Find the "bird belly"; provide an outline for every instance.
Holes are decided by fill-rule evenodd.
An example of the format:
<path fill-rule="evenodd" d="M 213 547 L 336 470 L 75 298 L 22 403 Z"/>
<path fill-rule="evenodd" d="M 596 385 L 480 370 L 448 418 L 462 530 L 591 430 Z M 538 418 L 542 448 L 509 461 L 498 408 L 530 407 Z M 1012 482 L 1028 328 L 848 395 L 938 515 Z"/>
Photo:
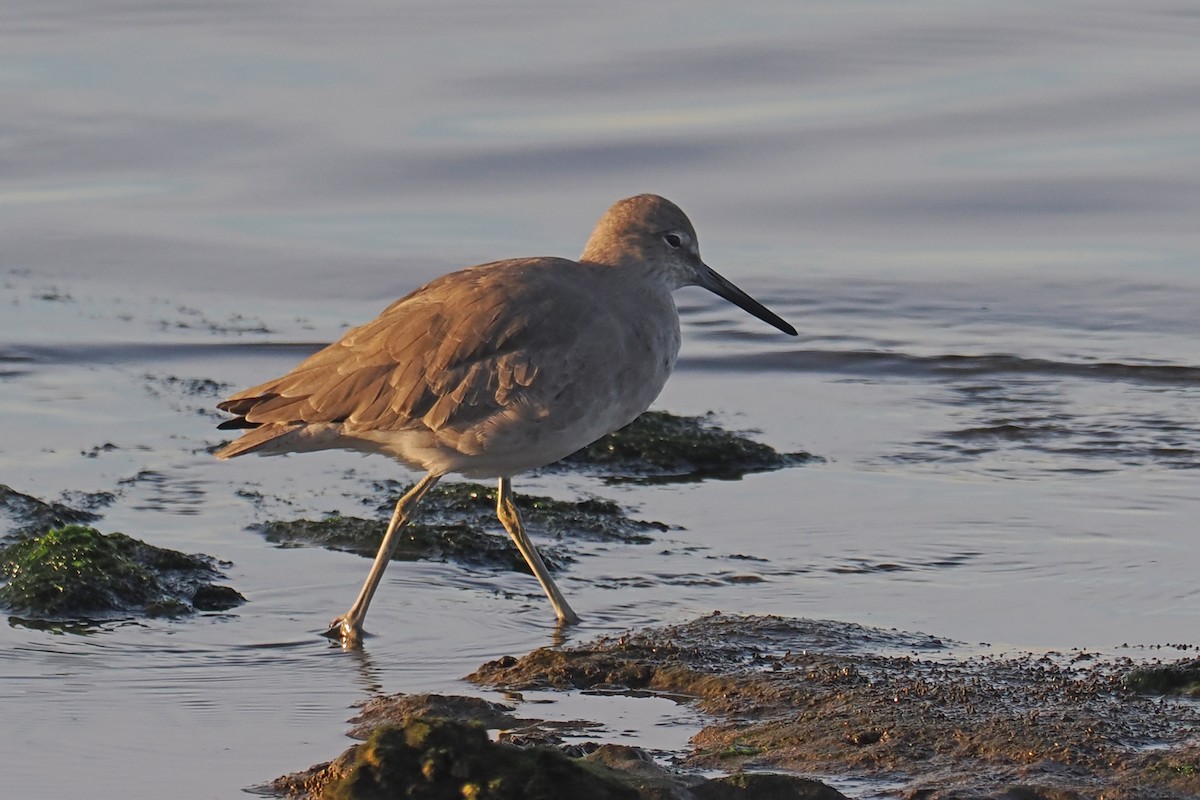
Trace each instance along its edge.
<path fill-rule="evenodd" d="M 673 328 L 652 327 L 654 338 L 639 336 L 636 327 L 623 339 L 600 348 L 605 356 L 567 365 L 566 373 L 572 375 L 549 398 L 510 410 L 489 421 L 480 451 L 463 456 L 468 447 L 457 447 L 457 456 L 462 460 L 451 470 L 473 477 L 507 476 L 556 462 L 604 436 L 629 424 L 648 408 L 661 392 L 673 368 L 679 347 L 677 322 Z"/>
<path fill-rule="evenodd" d="M 559 379 L 541 384 L 540 390 L 474 424 L 435 431 L 421 424 L 397 431 L 370 430 L 354 433 L 357 444 L 342 446 L 360 450 L 383 453 L 407 465 L 440 474 L 455 473 L 474 478 L 506 477 L 556 462 L 633 421 L 657 398 L 673 369 L 679 346 L 678 327 L 646 327 L 654 333 L 645 335 L 635 324 L 626 336 L 571 350 L 572 357 L 565 358 Z"/>

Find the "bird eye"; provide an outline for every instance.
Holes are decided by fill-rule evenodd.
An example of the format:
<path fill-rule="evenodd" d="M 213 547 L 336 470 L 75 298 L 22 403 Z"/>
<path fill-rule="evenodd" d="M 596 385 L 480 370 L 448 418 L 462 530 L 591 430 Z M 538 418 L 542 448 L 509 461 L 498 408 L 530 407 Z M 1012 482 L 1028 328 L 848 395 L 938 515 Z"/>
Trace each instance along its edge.
<path fill-rule="evenodd" d="M 683 243 L 682 237 L 678 234 L 674 233 L 668 233 L 663 236 L 663 238 L 666 244 L 673 249 L 677 249 L 681 247 Z"/>

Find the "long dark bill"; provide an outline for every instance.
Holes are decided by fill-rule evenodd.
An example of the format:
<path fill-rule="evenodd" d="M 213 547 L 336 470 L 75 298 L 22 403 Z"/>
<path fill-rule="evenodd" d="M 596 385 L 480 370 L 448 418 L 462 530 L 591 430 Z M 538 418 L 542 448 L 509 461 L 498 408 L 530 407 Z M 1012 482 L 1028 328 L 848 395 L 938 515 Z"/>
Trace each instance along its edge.
<path fill-rule="evenodd" d="M 703 265 L 702 269 L 698 271 L 699 277 L 698 285 L 736 305 L 754 316 L 787 334 L 796 336 L 797 332 L 795 328 L 765 307 L 707 265 Z"/>

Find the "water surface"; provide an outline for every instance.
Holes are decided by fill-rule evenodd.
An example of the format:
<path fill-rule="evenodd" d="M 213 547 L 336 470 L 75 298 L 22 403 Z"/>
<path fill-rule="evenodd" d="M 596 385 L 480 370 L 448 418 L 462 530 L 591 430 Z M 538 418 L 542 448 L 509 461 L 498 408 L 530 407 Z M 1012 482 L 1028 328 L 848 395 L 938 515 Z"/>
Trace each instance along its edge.
<path fill-rule="evenodd" d="M 47 499 L 113 491 L 99 528 L 233 561 L 229 579 L 251 602 L 229 614 L 113 626 L 86 636 L 0 628 L 1 767 L 13 796 L 223 797 L 338 753 L 353 704 L 377 692 L 475 691 L 457 679 L 485 660 L 553 643 L 553 616 L 531 579 L 445 564 L 393 564 L 372 608 L 366 652 L 345 654 L 315 635 L 351 601 L 369 563 L 349 554 L 272 547 L 246 526 L 270 517 L 365 512 L 372 479 L 407 477 L 386 460 L 339 454 L 216 463 L 209 456 L 220 395 L 271 376 L 430 278 L 456 267 L 511 255 L 577 254 L 597 216 L 616 198 L 647 190 L 674 198 L 696 222 L 708 261 L 801 329 L 792 340 L 695 289 L 683 290 L 684 354 L 658 406 L 685 415 L 709 411 L 780 449 L 813 451 L 825 462 L 731 482 L 631 488 L 570 476 L 519 478 L 516 489 L 567 497 L 596 492 L 675 527 L 650 546 L 591 546 L 560 582 L 585 621 L 572 640 L 722 610 L 825 618 L 929 632 L 974 648 L 1097 649 L 1196 642 L 1200 360 L 1200 16 L 1185 3 L 924 3 L 898 8 L 866 2 L 613 4 L 591 7 L 352 3 L 335 6 L 51 2 L 0 9 L 0 424 L 0 482 Z M 530 715 L 588 716 L 652 749 L 676 749 L 693 718 L 681 709 L 590 701 L 523 708 Z"/>

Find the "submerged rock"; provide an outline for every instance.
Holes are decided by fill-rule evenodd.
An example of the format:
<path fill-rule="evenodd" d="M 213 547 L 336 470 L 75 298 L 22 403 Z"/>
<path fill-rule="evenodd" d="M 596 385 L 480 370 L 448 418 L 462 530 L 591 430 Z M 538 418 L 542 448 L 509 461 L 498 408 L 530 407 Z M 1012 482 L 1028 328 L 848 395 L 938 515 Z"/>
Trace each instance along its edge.
<path fill-rule="evenodd" d="M 561 461 L 556 465 L 602 474 L 614 481 L 653 482 L 697 481 L 708 478 L 736 479 L 753 472 L 769 471 L 807 463 L 821 459 L 806 452 L 780 453 L 769 446 L 723 429 L 716 425 L 711 414 L 702 417 L 680 416 L 660 411 L 647 411 L 629 425 L 604 437 Z"/>
<path fill-rule="evenodd" d="M 430 560 L 439 561 L 451 560 L 468 565 L 523 571 L 528 571 L 519 552 L 505 539 L 464 524 L 435 525 L 416 521 L 406 526 L 392 556 L 393 560 L 406 561 Z M 270 541 L 287 546 L 315 546 L 372 557 L 376 554 L 387 527 L 385 520 L 346 516 L 331 516 L 320 520 L 275 520 L 252 526 Z M 550 570 L 560 569 L 563 558 L 551 548 L 539 548 Z"/>
<path fill-rule="evenodd" d="M 356 745 L 332 762 L 309 771 L 277 779 L 272 786 L 277 793 L 323 800 L 382 800 L 401 797 L 438 800 L 637 800 L 639 794 L 605 767 L 569 757 L 551 747 L 522 748 L 490 741 L 484 727 L 435 717 L 413 717 L 401 725 L 384 725 L 375 729 L 365 743 Z"/>
<path fill-rule="evenodd" d="M 650 544 L 653 540 L 649 533 L 668 530 L 668 526 L 660 522 L 636 520 L 628 517 L 617 503 L 593 497 L 578 501 L 563 501 L 548 497 L 514 492 L 513 499 L 527 529 L 551 536 L 570 536 L 596 541 L 617 541 L 625 543 Z M 418 513 L 421 521 L 439 524 L 466 523 L 474 527 L 499 527 L 496 517 L 497 487 L 467 482 L 446 482 L 437 484 L 422 500 Z M 389 498 L 378 506 L 380 511 L 390 514 L 396 500 L 411 487 L 389 482 L 378 482 L 376 486 L 387 491 Z"/>
<path fill-rule="evenodd" d="M 17 491 L 8 486 L 0 484 L 0 512 L 8 518 L 8 530 L 3 532 L 9 536 L 19 538 L 42 533 L 48 529 L 95 521 L 100 516 L 92 511 L 75 508 L 59 503 L 48 503 L 35 497 Z"/>
<path fill-rule="evenodd" d="M 529 568 L 495 517 L 496 489 L 474 483 L 447 483 L 435 485 L 425 496 L 417 510 L 415 520 L 405 527 L 392 559 L 398 560 L 451 560 L 466 564 L 527 572 Z M 528 533 L 565 540 L 575 538 L 643 544 L 653 541 L 647 533 L 667 530 L 666 524 L 629 519 L 616 503 L 593 498 L 572 502 L 545 497 L 517 494 L 513 495 Z M 322 520 L 273 521 L 254 526 L 272 542 L 288 545 L 314 545 L 374 557 L 387 527 L 387 520 L 342 516 L 332 516 Z M 390 481 L 376 484 L 389 498 L 378 506 L 379 513 L 390 514 L 394 501 L 409 488 Z M 538 547 L 551 571 L 570 560 L 558 547 Z"/>
<path fill-rule="evenodd" d="M 96 619 L 130 615 L 177 616 L 200 611 L 220 611 L 240 604 L 246 600 L 232 588 L 211 583 L 221 575 L 214 560 L 207 556 L 189 555 L 147 544 L 120 533 L 104 534 L 86 526 L 68 525 L 0 548 L 0 574 L 8 579 L 0 588 L 0 602 L 18 616 L 39 619 Z"/>

